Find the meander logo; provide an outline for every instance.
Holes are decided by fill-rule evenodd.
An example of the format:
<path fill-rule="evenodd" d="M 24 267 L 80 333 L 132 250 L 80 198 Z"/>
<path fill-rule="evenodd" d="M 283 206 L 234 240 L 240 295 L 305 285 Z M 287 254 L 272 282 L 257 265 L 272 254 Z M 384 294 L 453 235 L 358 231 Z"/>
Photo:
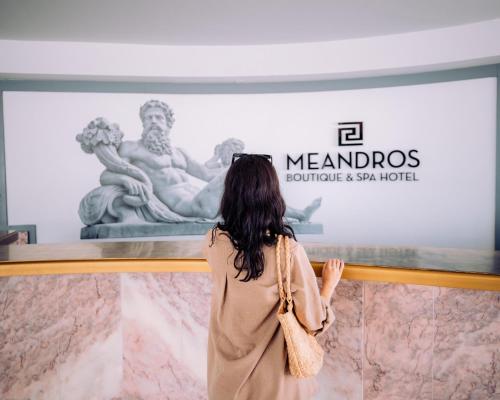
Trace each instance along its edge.
<path fill-rule="evenodd" d="M 346 146 L 363 145 L 363 122 L 339 122 L 338 135 L 338 146 Z"/>

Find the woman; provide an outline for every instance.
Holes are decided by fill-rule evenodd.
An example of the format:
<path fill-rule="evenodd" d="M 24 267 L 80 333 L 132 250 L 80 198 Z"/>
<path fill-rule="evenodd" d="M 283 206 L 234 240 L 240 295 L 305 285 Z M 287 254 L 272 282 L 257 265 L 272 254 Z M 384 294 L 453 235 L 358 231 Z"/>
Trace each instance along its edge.
<path fill-rule="evenodd" d="M 332 259 L 325 263 L 322 274 L 323 282 L 321 291 L 318 287 L 315 275 L 303 247 L 294 240 L 295 236 L 291 227 L 284 224 L 285 203 L 280 193 L 278 177 L 272 163 L 262 155 L 243 155 L 231 165 L 226 175 L 220 209 L 223 222 L 216 225 L 205 237 L 204 252 L 212 271 L 213 284 L 208 345 L 208 395 L 210 400 L 248 399 L 255 400 L 297 400 L 310 399 L 315 393 L 316 383 L 314 378 L 298 379 L 292 376 L 288 369 L 284 335 L 276 316 L 280 301 L 278 291 L 275 255 L 277 235 L 290 236 L 291 278 L 291 289 L 296 316 L 305 328 L 315 334 L 325 331 L 335 319 L 330 303 L 334 290 L 340 279 L 344 265 L 342 260 Z M 285 257 L 283 248 L 281 258 Z"/>

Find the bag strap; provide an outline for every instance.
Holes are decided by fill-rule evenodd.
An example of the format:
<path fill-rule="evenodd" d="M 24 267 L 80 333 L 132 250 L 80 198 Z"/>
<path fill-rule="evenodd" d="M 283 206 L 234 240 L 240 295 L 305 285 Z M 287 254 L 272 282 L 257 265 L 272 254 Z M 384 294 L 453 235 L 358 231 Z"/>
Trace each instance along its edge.
<path fill-rule="evenodd" d="M 287 312 L 293 309 L 293 305 L 291 293 L 291 283 L 290 258 L 289 237 L 282 235 L 278 235 L 277 239 L 276 250 L 276 261 L 278 280 L 279 293 L 281 302 L 280 306 L 283 305 L 286 300 L 288 304 L 287 308 Z M 282 276 L 281 271 L 281 242 L 283 238 L 285 250 L 285 262 L 286 284 L 286 289 L 283 288 Z"/>

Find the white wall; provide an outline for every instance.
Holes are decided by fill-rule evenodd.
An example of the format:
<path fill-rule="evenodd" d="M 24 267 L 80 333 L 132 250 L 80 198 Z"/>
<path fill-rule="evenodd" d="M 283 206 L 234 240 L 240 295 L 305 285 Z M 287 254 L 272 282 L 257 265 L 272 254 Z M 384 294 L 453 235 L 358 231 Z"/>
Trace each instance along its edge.
<path fill-rule="evenodd" d="M 410 73 L 500 63 L 500 19 L 470 24 L 410 33 L 338 41 L 275 45 L 243 46 L 171 46 L 91 43 L 22 41 L 0 40 L 0 78 L 89 79 L 93 80 L 156 81 L 219 82 L 282 81 L 326 79 Z"/>
<path fill-rule="evenodd" d="M 119 124 L 127 139 L 137 139 L 140 135 L 139 105 L 152 98 L 164 100 L 175 109 L 176 120 L 172 133 L 174 144 L 187 149 L 194 158 L 202 162 L 211 157 L 214 145 L 229 137 L 237 137 L 245 141 L 248 152 L 271 152 L 281 178 L 285 178 L 285 153 L 389 150 L 418 148 L 421 166 L 415 169 L 419 182 L 349 182 L 281 183 L 288 205 L 303 207 L 316 197 L 321 196 L 324 203 L 311 220 L 324 223 L 325 235 L 306 238 L 335 244 L 404 245 L 483 248 L 493 249 L 494 226 L 496 78 L 483 78 L 474 80 L 385 88 L 307 93 L 202 95 L 176 94 L 153 95 L 146 94 L 4 92 L 4 105 L 8 214 L 9 224 L 37 224 L 39 243 L 78 241 L 81 225 L 77 212 L 79 201 L 89 191 L 97 186 L 102 167 L 95 156 L 83 153 L 74 138 L 93 117 L 102 116 Z M 364 121 L 365 139 L 363 146 L 339 149 L 336 139 L 337 122 Z"/>

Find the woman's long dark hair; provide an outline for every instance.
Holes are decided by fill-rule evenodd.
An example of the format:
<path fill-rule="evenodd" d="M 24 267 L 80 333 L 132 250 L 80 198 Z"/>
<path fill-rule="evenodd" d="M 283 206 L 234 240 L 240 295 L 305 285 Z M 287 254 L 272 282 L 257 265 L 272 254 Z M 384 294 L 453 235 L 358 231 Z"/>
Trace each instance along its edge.
<path fill-rule="evenodd" d="M 286 206 L 280 191 L 278 177 L 272 163 L 263 156 L 247 154 L 237 159 L 230 167 L 225 178 L 224 188 L 219 211 L 223 221 L 216 224 L 212 232 L 212 244 L 215 239 L 215 231 L 219 229 L 228 236 L 237 252 L 233 263 L 238 272 L 235 279 L 245 270 L 246 275 L 241 281 L 247 282 L 261 276 L 264 270 L 264 262 L 263 245 L 272 246 L 277 242 L 277 235 L 284 235 L 295 238 L 294 230 L 288 225 L 284 223 L 284 218 Z"/>

